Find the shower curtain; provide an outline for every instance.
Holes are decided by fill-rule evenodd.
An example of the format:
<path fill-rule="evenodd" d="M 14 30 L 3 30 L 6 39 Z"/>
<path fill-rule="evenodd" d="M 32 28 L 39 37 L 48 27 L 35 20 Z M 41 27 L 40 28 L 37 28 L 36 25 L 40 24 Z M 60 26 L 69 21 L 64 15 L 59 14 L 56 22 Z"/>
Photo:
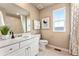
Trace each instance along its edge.
<path fill-rule="evenodd" d="M 78 39 L 79 41 L 78 36 L 78 30 L 79 24 L 78 26 L 79 22 L 79 4 L 71 4 L 71 27 L 70 40 L 69 45 L 70 43 L 69 49 L 69 53 L 73 55 L 79 55 L 79 47 L 78 49 L 79 45 Z"/>

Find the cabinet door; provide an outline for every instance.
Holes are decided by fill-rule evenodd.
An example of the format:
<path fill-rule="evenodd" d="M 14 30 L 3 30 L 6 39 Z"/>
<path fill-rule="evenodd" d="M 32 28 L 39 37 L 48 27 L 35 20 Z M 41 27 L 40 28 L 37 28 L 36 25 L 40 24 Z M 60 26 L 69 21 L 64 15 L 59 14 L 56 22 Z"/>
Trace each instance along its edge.
<path fill-rule="evenodd" d="M 25 56 L 31 56 L 31 48 L 29 47 L 27 48 L 25 48 Z"/>
<path fill-rule="evenodd" d="M 31 56 L 34 56 L 38 54 L 39 52 L 39 40 L 36 36 L 34 39 L 34 40 L 31 45 Z"/>

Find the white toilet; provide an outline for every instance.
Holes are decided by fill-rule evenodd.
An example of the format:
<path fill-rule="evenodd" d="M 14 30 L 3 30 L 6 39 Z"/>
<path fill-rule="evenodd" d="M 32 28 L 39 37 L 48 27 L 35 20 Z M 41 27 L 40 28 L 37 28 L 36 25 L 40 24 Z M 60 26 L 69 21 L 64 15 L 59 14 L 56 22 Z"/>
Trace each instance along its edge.
<path fill-rule="evenodd" d="M 40 49 L 45 49 L 47 44 L 48 44 L 48 41 L 46 40 L 42 40 L 44 39 L 40 40 Z"/>

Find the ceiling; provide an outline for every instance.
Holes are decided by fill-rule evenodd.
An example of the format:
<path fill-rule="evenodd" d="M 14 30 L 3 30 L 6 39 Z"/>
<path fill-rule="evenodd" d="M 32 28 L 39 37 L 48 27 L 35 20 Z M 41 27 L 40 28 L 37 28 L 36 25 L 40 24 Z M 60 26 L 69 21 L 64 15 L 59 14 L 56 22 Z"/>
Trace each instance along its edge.
<path fill-rule="evenodd" d="M 44 8 L 48 7 L 54 4 L 55 3 L 31 3 L 32 5 L 36 7 L 36 8 L 40 10 Z"/>
<path fill-rule="evenodd" d="M 28 15 L 30 13 L 28 11 L 20 7 L 15 4 L 11 3 L 0 3 L 0 8 L 6 11 L 6 13 L 12 14 L 15 15 L 19 14 L 24 15 Z M 36 7 L 36 8 L 40 10 L 44 8 L 48 7 L 54 4 L 55 3 L 29 3 L 31 4 Z"/>
<path fill-rule="evenodd" d="M 21 8 L 18 6 L 12 3 L 0 3 L 0 8 L 6 12 L 7 13 L 15 15 L 27 15 L 28 13 L 25 9 Z"/>

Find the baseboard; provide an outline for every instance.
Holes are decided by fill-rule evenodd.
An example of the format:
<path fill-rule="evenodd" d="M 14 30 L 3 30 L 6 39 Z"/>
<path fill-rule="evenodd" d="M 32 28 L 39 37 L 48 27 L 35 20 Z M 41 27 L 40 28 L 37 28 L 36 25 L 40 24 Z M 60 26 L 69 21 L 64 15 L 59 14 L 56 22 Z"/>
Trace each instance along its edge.
<path fill-rule="evenodd" d="M 61 49 L 59 50 L 69 53 L 69 50 L 64 48 L 58 47 L 50 44 L 46 45 L 53 48 Z"/>

